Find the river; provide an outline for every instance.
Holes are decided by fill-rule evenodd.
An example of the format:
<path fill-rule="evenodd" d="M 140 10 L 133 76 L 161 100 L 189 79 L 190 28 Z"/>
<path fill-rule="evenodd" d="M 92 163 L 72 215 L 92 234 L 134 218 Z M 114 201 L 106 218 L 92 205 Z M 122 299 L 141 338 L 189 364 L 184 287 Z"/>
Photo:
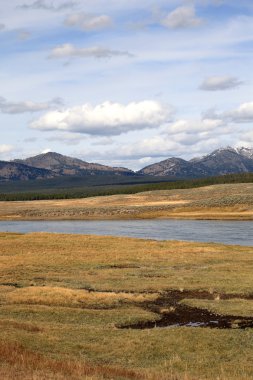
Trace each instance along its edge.
<path fill-rule="evenodd" d="M 202 242 L 214 242 L 234 245 L 253 246 L 253 222 L 249 221 L 207 221 L 185 220 L 116 220 L 112 221 L 0 221 L 0 232 L 18 232 L 22 233 L 39 232 L 78 234 L 106 235 L 132 237 L 145 239 L 168 240 L 178 240 Z"/>

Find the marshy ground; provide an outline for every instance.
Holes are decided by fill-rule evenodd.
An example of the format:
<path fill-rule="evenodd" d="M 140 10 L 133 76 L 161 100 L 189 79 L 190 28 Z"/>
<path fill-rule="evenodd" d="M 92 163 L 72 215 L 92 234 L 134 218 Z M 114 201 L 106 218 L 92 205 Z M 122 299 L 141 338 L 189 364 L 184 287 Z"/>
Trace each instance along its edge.
<path fill-rule="evenodd" d="M 113 379 L 202 379 L 253 379 L 253 357 L 253 248 L 213 244 L 157 241 L 122 238 L 38 233 L 25 235 L 0 233 L 0 322 L 1 332 L 0 355 L 0 377 L 4 379 Z"/>

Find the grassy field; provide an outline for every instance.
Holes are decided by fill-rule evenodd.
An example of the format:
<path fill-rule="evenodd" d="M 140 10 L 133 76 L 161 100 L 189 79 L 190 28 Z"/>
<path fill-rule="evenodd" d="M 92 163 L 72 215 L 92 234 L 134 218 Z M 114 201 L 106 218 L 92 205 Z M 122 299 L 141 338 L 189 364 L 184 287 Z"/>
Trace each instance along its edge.
<path fill-rule="evenodd" d="M 0 321 L 1 331 L 0 354 L 0 379 L 45 380 L 77 379 L 98 380 L 102 379 L 185 380 L 239 380 L 253 379 L 253 278 L 253 248 L 213 244 L 157 241 L 107 237 L 37 233 L 28 235 L 0 233 Z M 218 326 L 213 325 L 215 319 L 219 322 Z M 204 322 L 196 328 L 196 322 Z"/>
<path fill-rule="evenodd" d="M 189 189 L 165 190 L 149 191 L 136 194 L 121 194 L 109 196 L 85 198 L 81 199 L 52 200 L 17 202 L 0 202 L 0 220 L 52 220 L 65 219 L 69 220 L 74 219 L 80 220 L 85 219 L 120 219 L 165 218 L 206 219 L 224 219 L 253 220 L 253 183 L 240 183 L 238 184 L 230 184 L 214 185 L 205 187 Z"/>

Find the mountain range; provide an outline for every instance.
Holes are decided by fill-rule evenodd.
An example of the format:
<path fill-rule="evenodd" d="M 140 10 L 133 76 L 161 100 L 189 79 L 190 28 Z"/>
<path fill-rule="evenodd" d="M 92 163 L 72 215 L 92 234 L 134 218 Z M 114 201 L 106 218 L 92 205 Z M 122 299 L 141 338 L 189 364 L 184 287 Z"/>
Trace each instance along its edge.
<path fill-rule="evenodd" d="M 54 175 L 61 176 L 72 176 L 95 175 L 111 174 L 120 175 L 134 175 L 135 173 L 131 170 L 126 168 L 118 167 L 117 168 L 94 163 L 89 163 L 76 158 L 65 156 L 58 153 L 48 152 L 49 153 L 42 154 L 32 157 L 23 160 L 19 159 L 14 160 L 14 163 L 18 163 L 26 165 L 30 167 L 43 169 L 51 171 Z"/>
<path fill-rule="evenodd" d="M 76 158 L 65 156 L 58 153 L 51 152 L 24 159 L 17 159 L 9 162 L 5 161 L 0 161 L 0 181 L 48 179 L 57 177 L 76 176 L 120 176 L 145 176 L 166 177 L 170 179 L 196 178 L 223 175 L 235 173 L 244 173 L 253 172 L 253 149 L 241 147 L 237 148 L 228 147 L 218 149 L 209 154 L 202 157 L 194 158 L 188 161 L 180 158 L 173 157 L 145 167 L 137 172 L 131 170 L 126 168 L 106 166 L 94 163 L 89 163 Z"/>
<path fill-rule="evenodd" d="M 188 161 L 178 158 L 173 157 L 157 163 L 148 166 L 140 170 L 138 173 L 143 175 L 162 176 L 170 176 L 174 178 L 194 178 L 223 175 L 235 173 L 244 173 L 253 172 L 253 149 L 241 147 L 242 148 L 236 148 L 229 147 L 218 149 L 209 154 L 202 157 L 194 158 Z"/>

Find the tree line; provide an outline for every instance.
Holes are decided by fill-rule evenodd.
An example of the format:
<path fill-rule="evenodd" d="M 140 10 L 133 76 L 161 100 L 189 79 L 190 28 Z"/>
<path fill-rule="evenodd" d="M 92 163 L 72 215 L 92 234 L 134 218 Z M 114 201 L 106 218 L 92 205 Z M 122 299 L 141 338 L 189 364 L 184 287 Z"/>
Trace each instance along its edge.
<path fill-rule="evenodd" d="M 122 194 L 134 194 L 147 191 L 164 190 L 187 189 L 195 188 L 219 184 L 251 183 L 253 182 L 253 173 L 246 173 L 242 174 L 231 174 L 222 176 L 201 178 L 199 179 L 179 180 L 171 182 L 164 182 L 144 184 L 123 185 L 99 186 L 99 188 L 95 186 L 86 188 L 54 190 L 41 193 L 39 189 L 33 192 L 1 193 L 0 196 L 0 201 L 25 201 L 42 200 L 65 199 L 71 199 L 84 198 L 98 196 L 102 196 Z"/>

